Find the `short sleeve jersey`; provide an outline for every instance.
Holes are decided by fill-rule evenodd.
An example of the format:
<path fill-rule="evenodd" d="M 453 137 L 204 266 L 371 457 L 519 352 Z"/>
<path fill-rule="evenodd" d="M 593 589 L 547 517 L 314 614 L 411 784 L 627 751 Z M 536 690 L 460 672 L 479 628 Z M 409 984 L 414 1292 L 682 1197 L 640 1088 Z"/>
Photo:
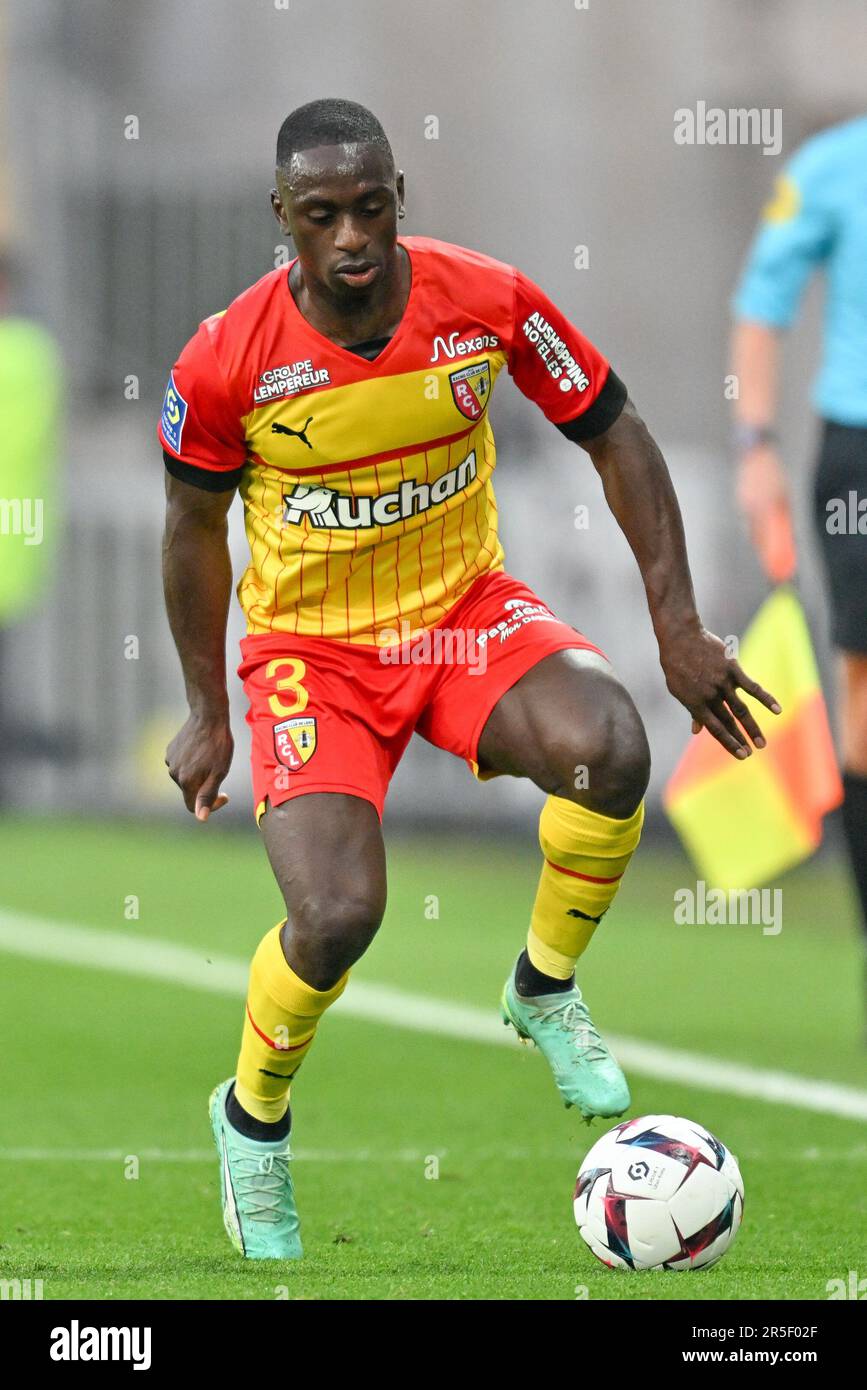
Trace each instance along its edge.
<path fill-rule="evenodd" d="M 824 270 L 826 280 L 821 367 L 811 395 L 819 414 L 842 425 L 867 427 L 867 166 L 867 116 L 822 131 L 801 146 L 777 180 L 774 195 L 766 207 L 733 301 L 735 316 L 780 328 L 789 328 L 796 316 L 806 285 L 815 271 Z"/>
<path fill-rule="evenodd" d="M 492 479 L 497 454 L 488 415 L 491 392 L 502 368 L 563 432 L 578 441 L 601 434 L 616 420 L 627 397 L 625 388 L 604 357 L 530 280 L 513 267 L 463 248 L 419 236 L 399 239 L 411 260 L 411 290 L 397 332 L 371 361 L 321 335 L 301 314 L 290 291 L 286 266 L 270 272 L 218 314 L 204 321 L 174 364 L 158 430 L 170 473 L 206 490 L 241 489 L 251 558 L 237 589 L 250 633 L 294 633 L 377 645 L 385 631 L 412 632 L 439 623 L 479 575 L 504 568 Z"/>

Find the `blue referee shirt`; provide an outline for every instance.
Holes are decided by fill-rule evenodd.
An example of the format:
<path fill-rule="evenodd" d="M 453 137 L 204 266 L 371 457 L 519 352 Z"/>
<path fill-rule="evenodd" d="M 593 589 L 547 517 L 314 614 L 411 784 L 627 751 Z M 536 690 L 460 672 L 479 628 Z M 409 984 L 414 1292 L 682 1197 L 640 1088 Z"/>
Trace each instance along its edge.
<path fill-rule="evenodd" d="M 822 417 L 845 425 L 867 426 L 867 116 L 831 128 L 804 143 L 778 178 L 773 197 L 767 206 L 732 304 L 736 317 L 784 329 L 794 321 L 807 280 L 817 267 L 825 269 L 827 283 L 821 366 L 812 394 L 813 404 Z"/>

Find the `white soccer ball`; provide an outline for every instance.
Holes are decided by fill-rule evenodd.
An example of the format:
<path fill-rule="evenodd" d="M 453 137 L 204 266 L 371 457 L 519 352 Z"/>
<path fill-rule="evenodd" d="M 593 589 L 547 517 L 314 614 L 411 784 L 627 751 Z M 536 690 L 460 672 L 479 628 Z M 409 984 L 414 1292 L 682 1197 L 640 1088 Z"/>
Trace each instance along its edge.
<path fill-rule="evenodd" d="M 592 1146 L 579 1170 L 574 1197 L 574 1213 L 581 1235 L 594 1254 L 609 1267 L 634 1271 L 661 1268 L 681 1270 L 708 1267 L 721 1258 L 733 1241 L 742 1220 L 744 1188 L 736 1157 L 704 1127 L 686 1119 L 667 1115 L 647 1115 L 618 1124 Z"/>

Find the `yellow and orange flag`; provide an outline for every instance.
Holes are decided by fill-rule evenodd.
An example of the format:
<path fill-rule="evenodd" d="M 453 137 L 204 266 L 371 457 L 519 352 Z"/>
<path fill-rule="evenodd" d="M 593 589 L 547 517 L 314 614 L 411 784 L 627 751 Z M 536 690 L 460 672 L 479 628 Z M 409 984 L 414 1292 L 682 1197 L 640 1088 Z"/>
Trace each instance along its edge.
<path fill-rule="evenodd" d="M 664 807 L 701 875 L 715 886 L 726 890 L 760 886 L 809 856 L 821 842 L 823 817 L 842 801 L 842 787 L 808 627 L 800 601 L 792 585 L 780 584 L 764 602 L 740 644 L 739 663 L 780 702 L 782 713 L 775 717 L 743 692 L 739 692 L 758 720 L 766 739 L 766 747 L 745 760 L 735 760 L 705 729 L 693 737 L 664 791 Z"/>

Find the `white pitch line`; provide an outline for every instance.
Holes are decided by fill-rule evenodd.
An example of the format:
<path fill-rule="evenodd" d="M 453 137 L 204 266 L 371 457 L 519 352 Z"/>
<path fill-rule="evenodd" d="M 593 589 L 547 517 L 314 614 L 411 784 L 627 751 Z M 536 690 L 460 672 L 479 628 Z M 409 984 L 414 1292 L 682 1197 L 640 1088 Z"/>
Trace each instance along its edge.
<path fill-rule="evenodd" d="M 0 910 L 0 951 L 30 958 L 119 973 L 242 998 L 246 989 L 248 964 L 239 959 L 158 939 L 128 935 L 124 929 L 106 931 Z M 766 1070 L 627 1037 L 607 1035 L 610 1044 L 626 1071 L 660 1080 L 854 1120 L 867 1121 L 867 1090 L 779 1071 Z M 486 1044 L 514 1045 L 514 1030 L 504 1028 L 494 1008 L 488 1010 L 417 995 L 390 986 L 354 981 L 335 1006 L 341 1014 L 388 1026 Z"/>
<path fill-rule="evenodd" d="M 134 1157 L 141 1163 L 212 1163 L 217 1161 L 217 1151 L 213 1146 L 209 1148 L 171 1149 L 147 1147 L 140 1150 L 113 1148 L 0 1147 L 0 1161 L 27 1163 L 32 1162 L 106 1162 L 124 1164 Z M 348 1163 L 387 1162 L 423 1164 L 432 1157 L 442 1160 L 446 1154 L 445 1150 L 426 1154 L 419 1150 L 378 1151 L 373 1149 L 343 1150 L 292 1147 L 292 1157 L 303 1162 L 330 1163 Z"/>
<path fill-rule="evenodd" d="M 133 1156 L 142 1163 L 212 1163 L 217 1160 L 214 1147 L 183 1150 L 144 1148 L 135 1153 L 118 1148 L 0 1147 L 0 1162 L 26 1163 L 45 1162 L 104 1162 L 124 1164 Z M 306 1163 L 388 1163 L 427 1164 L 433 1156 L 440 1161 L 452 1156 L 449 1150 L 441 1150 L 430 1153 L 405 1149 L 392 1151 L 373 1149 L 343 1150 L 302 1147 L 292 1149 L 292 1159 Z M 848 1148 L 791 1150 L 773 1152 L 745 1150 L 739 1146 L 737 1158 L 741 1162 L 778 1162 L 831 1163 L 851 1162 L 862 1164 L 867 1160 L 867 1146 L 857 1145 Z M 479 1161 L 486 1159 L 497 1163 L 516 1162 L 563 1161 L 565 1151 L 562 1145 L 557 1149 L 533 1147 L 510 1147 L 472 1153 L 472 1159 Z M 462 1156 L 457 1152 L 456 1161 L 460 1164 Z"/>

